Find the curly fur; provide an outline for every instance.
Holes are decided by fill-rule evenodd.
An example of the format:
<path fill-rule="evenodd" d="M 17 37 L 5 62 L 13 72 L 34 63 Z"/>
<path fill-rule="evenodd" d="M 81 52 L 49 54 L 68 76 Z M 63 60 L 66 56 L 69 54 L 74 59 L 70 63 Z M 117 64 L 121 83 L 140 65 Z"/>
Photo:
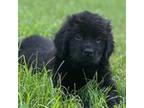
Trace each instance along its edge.
<path fill-rule="evenodd" d="M 98 78 L 98 82 L 103 81 L 102 85 L 101 83 L 101 88 L 103 88 L 111 86 L 113 88 L 109 91 L 108 96 L 109 96 L 108 105 L 111 107 L 115 106 L 114 105 L 119 103 L 119 99 L 118 99 L 116 87 L 114 81 L 112 80 L 110 67 L 109 64 L 109 58 L 111 55 L 113 51 L 114 47 L 114 45 L 110 21 L 106 19 L 105 19 L 97 14 L 94 14 L 87 11 L 83 11 L 85 12 L 78 13 L 68 17 L 67 21 L 65 22 L 56 35 L 54 42 L 57 51 L 55 56 L 56 58 L 54 69 L 55 74 L 60 74 L 62 78 L 62 85 L 69 89 L 71 92 L 74 88 L 78 89 L 82 87 L 87 83 L 86 79 L 93 79 L 93 78 L 97 71 Z"/>

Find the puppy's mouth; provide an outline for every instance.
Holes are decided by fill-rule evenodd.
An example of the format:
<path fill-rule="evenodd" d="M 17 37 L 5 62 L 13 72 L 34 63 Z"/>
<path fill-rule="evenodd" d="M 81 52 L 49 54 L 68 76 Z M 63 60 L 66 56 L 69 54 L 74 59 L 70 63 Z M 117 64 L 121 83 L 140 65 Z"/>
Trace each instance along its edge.
<path fill-rule="evenodd" d="M 91 56 L 84 56 L 82 55 L 79 60 L 80 60 L 81 64 L 88 65 L 97 65 L 99 63 L 100 59 L 101 58 L 95 55 Z"/>
<path fill-rule="evenodd" d="M 94 57 L 90 56 L 81 56 L 81 63 L 86 64 L 94 64 L 95 62 Z"/>
<path fill-rule="evenodd" d="M 84 66 L 97 65 L 97 64 L 99 60 L 97 56 L 95 55 L 91 55 L 93 56 L 80 54 L 76 56 L 70 56 L 69 59 L 72 63 L 74 63 Z"/>

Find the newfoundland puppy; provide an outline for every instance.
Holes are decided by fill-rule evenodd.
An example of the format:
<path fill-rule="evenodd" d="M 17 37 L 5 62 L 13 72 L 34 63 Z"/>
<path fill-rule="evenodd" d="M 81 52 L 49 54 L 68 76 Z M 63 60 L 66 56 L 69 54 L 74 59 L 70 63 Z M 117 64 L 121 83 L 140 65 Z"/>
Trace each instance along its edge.
<path fill-rule="evenodd" d="M 31 62 L 26 62 L 30 64 L 29 65 L 33 63 L 32 60 L 36 59 L 36 56 L 32 57 L 37 53 L 39 53 L 38 57 L 38 61 L 37 61 L 39 68 L 43 68 L 42 67 L 43 64 L 50 64 L 48 63 L 53 57 L 54 56 L 55 57 L 54 62 L 51 63 L 50 68 L 53 68 L 53 74 L 54 72 L 53 78 L 54 82 L 56 82 L 60 76 L 62 83 L 61 84 L 65 87 L 71 92 L 75 89 L 77 90 L 86 85 L 89 80 L 93 79 L 93 78 L 97 72 L 97 79 L 98 83 L 101 82 L 100 87 L 100 88 L 104 88 L 111 87 L 111 89 L 108 93 L 108 100 L 107 102 L 110 108 L 113 108 L 113 106 L 119 103 L 119 100 L 117 91 L 115 83 L 112 79 L 111 72 L 109 64 L 109 59 L 113 51 L 114 47 L 113 37 L 112 32 L 112 28 L 109 20 L 106 19 L 96 14 L 86 11 L 83 12 L 79 13 L 69 16 L 63 25 L 57 33 L 53 42 L 38 36 L 34 36 L 29 38 L 26 38 L 22 43 L 20 48 L 19 55 L 24 55 L 26 60 Z"/>

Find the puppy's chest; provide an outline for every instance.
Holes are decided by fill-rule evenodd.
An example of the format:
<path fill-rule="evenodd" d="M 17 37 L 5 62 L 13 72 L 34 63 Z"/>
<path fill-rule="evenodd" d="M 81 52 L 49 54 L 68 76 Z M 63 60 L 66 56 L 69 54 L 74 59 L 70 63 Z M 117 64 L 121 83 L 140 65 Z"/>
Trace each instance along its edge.
<path fill-rule="evenodd" d="M 78 89 L 82 87 L 95 76 L 95 71 L 91 69 L 78 68 L 74 67 L 76 68 L 67 65 L 67 66 L 62 65 L 64 66 L 61 68 L 61 72 L 60 72 L 62 80 L 62 85 L 63 85 L 68 88 L 71 89 L 75 88 Z"/>
<path fill-rule="evenodd" d="M 76 66 L 78 67 L 74 67 L 70 65 L 65 64 L 61 69 L 61 72 L 60 72 L 62 76 L 64 79 L 75 80 L 79 80 L 92 79 L 94 76 L 96 72 L 96 69 L 89 67 L 80 67 Z"/>

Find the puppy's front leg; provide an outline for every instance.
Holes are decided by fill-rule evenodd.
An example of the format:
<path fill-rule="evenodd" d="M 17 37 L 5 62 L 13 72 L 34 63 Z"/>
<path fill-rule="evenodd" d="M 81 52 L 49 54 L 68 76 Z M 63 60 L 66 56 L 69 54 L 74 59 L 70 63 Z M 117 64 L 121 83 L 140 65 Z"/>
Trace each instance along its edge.
<path fill-rule="evenodd" d="M 112 79 L 111 72 L 109 68 L 109 65 L 105 65 L 103 66 L 99 66 L 102 67 L 98 69 L 98 81 L 102 83 L 101 84 L 100 87 L 103 88 L 110 88 L 109 92 L 108 93 L 107 103 L 109 107 L 109 108 L 113 108 L 115 104 L 116 105 L 119 104 L 119 99 L 115 83 Z"/>

